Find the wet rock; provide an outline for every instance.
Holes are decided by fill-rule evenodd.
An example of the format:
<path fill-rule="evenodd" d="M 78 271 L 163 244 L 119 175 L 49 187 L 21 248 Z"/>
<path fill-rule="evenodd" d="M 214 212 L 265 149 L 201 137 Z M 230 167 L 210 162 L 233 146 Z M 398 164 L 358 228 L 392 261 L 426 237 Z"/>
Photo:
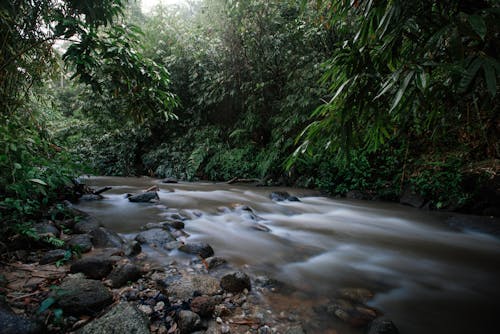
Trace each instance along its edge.
<path fill-rule="evenodd" d="M 223 290 L 234 293 L 238 293 L 243 291 L 244 289 L 251 290 L 251 284 L 249 276 L 245 273 L 241 272 L 237 272 L 223 276 L 220 282 L 220 285 Z"/>
<path fill-rule="evenodd" d="M 142 244 L 147 244 L 153 247 L 163 248 L 166 244 L 170 242 L 175 241 L 175 238 L 169 232 L 162 229 L 152 229 L 140 233 L 136 236 L 135 240 Z"/>
<path fill-rule="evenodd" d="M 78 278 L 66 278 L 54 294 L 57 300 L 57 304 L 64 310 L 65 314 L 77 315 L 86 314 L 92 315 L 97 313 L 113 301 L 113 295 L 100 281 L 76 277 Z"/>
<path fill-rule="evenodd" d="M 335 316 L 340 319 L 354 327 L 361 327 L 366 325 L 377 317 L 377 313 L 376 310 L 372 309 L 365 305 L 356 304 L 344 299 L 337 299 L 327 306 L 327 313 L 331 315 Z"/>
<path fill-rule="evenodd" d="M 99 228 L 101 225 L 98 221 L 90 217 L 84 217 L 82 220 L 76 223 L 73 229 L 74 233 L 81 234 L 87 234 Z"/>
<path fill-rule="evenodd" d="M 202 317 L 211 317 L 215 309 L 215 301 L 211 298 L 207 296 L 198 296 L 200 297 L 195 297 L 191 302 L 190 307 L 192 311 L 198 314 Z"/>
<path fill-rule="evenodd" d="M 355 302 L 360 303 L 365 303 L 371 299 L 372 299 L 374 295 L 373 294 L 370 290 L 363 288 L 346 288 L 338 290 L 338 295 L 345 299 L 348 299 Z"/>
<path fill-rule="evenodd" d="M 165 224 L 170 227 L 176 229 L 181 229 L 185 228 L 185 225 L 183 221 L 179 220 L 172 220 L 165 223 Z"/>
<path fill-rule="evenodd" d="M 66 255 L 67 250 L 59 249 L 54 249 L 56 250 L 51 250 L 46 252 L 42 257 L 38 263 L 42 265 L 46 264 L 53 263 L 64 258 Z"/>
<path fill-rule="evenodd" d="M 91 201 L 102 200 L 104 197 L 100 195 L 96 194 L 85 194 L 80 197 L 80 200 L 87 201 Z"/>
<path fill-rule="evenodd" d="M 174 184 L 178 183 L 178 180 L 174 178 L 167 178 L 163 180 L 162 179 L 162 183 L 167 184 Z"/>
<path fill-rule="evenodd" d="M 118 288 L 124 285 L 128 282 L 134 282 L 140 278 L 142 274 L 140 270 L 136 265 L 129 263 L 124 263 L 126 264 L 121 264 L 115 267 L 109 275 L 108 278 L 111 282 L 111 286 L 114 288 Z"/>
<path fill-rule="evenodd" d="M 75 235 L 65 244 L 70 247 L 82 253 L 86 253 L 90 251 L 93 247 L 92 240 L 90 236 L 86 234 L 77 234 L 79 235 Z"/>
<path fill-rule="evenodd" d="M 202 258 L 206 258 L 210 257 L 214 255 L 214 252 L 211 246 L 206 243 L 186 243 L 180 247 L 179 248 L 180 251 L 190 254 L 198 255 L 202 257 Z"/>
<path fill-rule="evenodd" d="M 266 325 L 261 327 L 258 330 L 258 334 L 272 334 L 272 331 L 270 327 Z"/>
<path fill-rule="evenodd" d="M 115 232 L 107 229 L 103 227 L 99 227 L 91 232 L 90 233 L 92 240 L 94 246 L 100 248 L 121 248 L 124 243 L 125 243 L 122 237 Z"/>
<path fill-rule="evenodd" d="M 163 246 L 163 248 L 170 251 L 176 249 L 177 249 L 183 245 L 184 243 L 180 241 L 171 241 Z"/>
<path fill-rule="evenodd" d="M 420 208 L 424 205 L 425 201 L 425 199 L 410 188 L 406 188 L 401 196 L 400 201 L 401 204 L 408 205 L 416 208 Z"/>
<path fill-rule="evenodd" d="M 5 304 L 0 300 L 0 333 L 5 334 L 33 334 L 42 333 L 43 331 L 41 324 L 37 323 L 38 322 L 32 320 L 16 314 Z"/>
<path fill-rule="evenodd" d="M 142 248 L 139 242 L 135 240 L 128 240 L 123 244 L 122 248 L 125 256 L 135 256 L 141 253 L 142 249 Z"/>
<path fill-rule="evenodd" d="M 368 334 L 399 334 L 399 331 L 395 325 L 390 319 L 384 318 L 378 318 L 371 322 L 368 332 Z"/>
<path fill-rule="evenodd" d="M 177 278 L 170 281 L 168 278 L 166 282 L 168 295 L 173 296 L 179 299 L 187 299 L 192 298 L 194 294 L 201 295 L 206 295 L 211 296 L 216 294 L 219 290 L 219 281 L 215 278 L 211 276 L 207 275 L 193 275 L 187 277 L 181 278 Z"/>
<path fill-rule="evenodd" d="M 53 224 L 49 222 L 42 222 L 34 225 L 33 227 L 37 234 L 41 236 L 49 236 L 58 237 L 60 236 L 60 232 L 58 228 Z"/>
<path fill-rule="evenodd" d="M 208 264 L 208 269 L 210 270 L 224 265 L 227 264 L 227 260 L 224 259 L 220 257 L 211 257 L 206 259 L 206 263 Z"/>
<path fill-rule="evenodd" d="M 178 321 L 177 323 L 181 333 L 182 334 L 192 333 L 194 331 L 201 329 L 201 320 L 199 316 L 195 313 L 191 311 L 185 310 L 183 310 L 179 312 L 178 317 Z"/>
<path fill-rule="evenodd" d="M 88 257 L 79 260 L 72 264 L 70 268 L 70 273 L 75 273 L 82 272 L 86 277 L 94 279 L 101 279 L 105 277 L 112 271 L 113 267 L 113 261 L 108 258 L 104 257 Z"/>
<path fill-rule="evenodd" d="M 278 192 L 272 192 L 270 195 L 271 200 L 276 201 L 301 201 L 295 196 L 293 196 L 286 192 L 282 192 L 276 191 Z"/>
<path fill-rule="evenodd" d="M 271 229 L 264 225 L 257 223 L 253 223 L 251 227 L 256 230 L 266 232 L 270 232 L 271 230 Z"/>
<path fill-rule="evenodd" d="M 352 191 L 348 191 L 345 195 L 345 197 L 349 199 L 362 200 L 369 200 L 373 197 L 371 195 L 365 192 L 357 190 L 350 190 Z"/>
<path fill-rule="evenodd" d="M 301 325 L 297 326 L 293 326 L 287 329 L 285 333 L 286 334 L 305 334 L 305 332 Z"/>
<path fill-rule="evenodd" d="M 130 202 L 141 203 L 148 203 L 154 201 L 159 200 L 159 197 L 157 193 L 158 192 L 152 191 L 148 192 L 147 192 L 130 196 L 128 199 Z"/>
<path fill-rule="evenodd" d="M 145 316 L 133 306 L 125 302 L 121 302 L 115 306 L 109 311 L 101 317 L 92 321 L 77 332 L 77 334 L 106 334 L 119 333 L 150 334 L 149 326 L 149 322 Z"/>
<path fill-rule="evenodd" d="M 221 333 L 223 334 L 227 334 L 231 332 L 230 329 L 229 325 L 223 323 L 221 326 Z"/>

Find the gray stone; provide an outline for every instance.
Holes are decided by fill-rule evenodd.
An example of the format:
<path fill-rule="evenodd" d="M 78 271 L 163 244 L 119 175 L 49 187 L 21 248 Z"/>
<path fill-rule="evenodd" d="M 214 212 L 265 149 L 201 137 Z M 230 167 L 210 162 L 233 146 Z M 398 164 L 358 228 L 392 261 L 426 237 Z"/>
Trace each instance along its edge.
<path fill-rule="evenodd" d="M 177 229 L 183 229 L 185 226 L 184 222 L 180 220 L 171 220 L 173 221 L 169 221 L 165 222 L 165 224 L 172 228 Z"/>
<path fill-rule="evenodd" d="M 209 296 L 217 294 L 219 290 L 219 281 L 215 278 L 211 276 L 207 275 L 194 275 L 190 276 L 177 279 L 171 282 L 167 282 L 167 291 L 169 296 L 173 296 L 179 299 L 186 300 L 193 297 L 194 292 L 199 293 L 199 295 L 207 295 Z"/>
<path fill-rule="evenodd" d="M 377 318 L 370 324 L 370 328 L 369 329 L 368 334 L 399 334 L 399 331 L 395 325 L 390 319 L 384 318 Z"/>
<path fill-rule="evenodd" d="M 192 311 L 198 314 L 202 317 L 211 317 L 215 309 L 215 304 L 216 304 L 213 298 L 206 296 L 198 296 L 200 297 L 195 297 L 191 302 L 190 307 Z"/>
<path fill-rule="evenodd" d="M 223 265 L 227 264 L 227 260 L 224 259 L 220 257 L 209 257 L 211 258 L 207 258 L 206 261 L 208 265 L 208 269 L 213 269 L 217 267 L 223 266 Z"/>
<path fill-rule="evenodd" d="M 88 257 L 79 260 L 72 264 L 70 268 L 71 273 L 75 273 L 82 272 L 86 277 L 94 279 L 101 279 L 105 277 L 110 273 L 113 268 L 113 261 L 106 257 Z"/>
<path fill-rule="evenodd" d="M 139 242 L 135 240 L 128 240 L 123 244 L 122 248 L 125 256 L 135 256 L 141 253 L 142 249 L 142 248 Z"/>
<path fill-rule="evenodd" d="M 169 184 L 174 184 L 178 183 L 178 180 L 174 178 L 167 178 L 163 180 L 162 179 L 162 183 Z"/>
<path fill-rule="evenodd" d="M 92 315 L 97 313 L 105 307 L 113 302 L 113 295 L 100 281 L 81 278 L 77 277 L 78 278 L 66 278 L 53 295 L 57 300 L 57 304 L 64 310 L 65 314 L 77 315 L 86 314 Z"/>
<path fill-rule="evenodd" d="M 135 240 L 136 240 L 142 244 L 146 243 L 152 247 L 156 247 L 161 248 L 171 241 L 175 241 L 175 238 L 169 232 L 162 229 L 152 229 L 140 233 L 136 236 Z"/>
<path fill-rule="evenodd" d="M 179 247 L 179 250 L 186 253 L 201 256 L 202 258 L 206 258 L 210 257 L 214 255 L 214 252 L 211 246 L 206 243 L 185 243 L 185 244 Z"/>
<path fill-rule="evenodd" d="M 181 334 L 186 334 L 191 333 L 196 330 L 201 329 L 201 320 L 198 314 L 195 313 L 191 311 L 185 310 L 181 310 L 178 315 L 178 319 L 177 323 L 179 327 Z"/>
<path fill-rule="evenodd" d="M 85 253 L 89 252 L 92 248 L 93 244 L 92 245 L 92 240 L 90 236 L 86 234 L 77 234 L 79 235 L 74 235 L 67 243 L 68 246 L 77 250 L 83 253 Z"/>
<path fill-rule="evenodd" d="M 42 257 L 38 263 L 42 265 L 46 264 L 53 263 L 64 258 L 66 254 L 67 251 L 62 249 L 54 249 L 56 250 L 51 250 L 46 252 Z"/>
<path fill-rule="evenodd" d="M 305 334 L 305 332 L 301 325 L 297 325 L 299 326 L 293 326 L 287 329 L 285 333 L 286 334 Z"/>
<path fill-rule="evenodd" d="M 348 300 L 342 299 L 335 299 L 331 304 L 327 306 L 327 313 L 338 318 L 354 327 L 361 327 L 365 326 L 377 317 L 377 311 L 365 305 L 356 303 Z"/>
<path fill-rule="evenodd" d="M 401 196 L 400 201 L 401 204 L 408 205 L 416 208 L 420 208 L 424 205 L 425 201 L 425 199 L 421 196 L 409 188 L 406 188 Z"/>
<path fill-rule="evenodd" d="M 90 234 L 92 237 L 92 241 L 95 247 L 104 248 L 121 248 L 125 241 L 120 235 L 113 231 L 107 229 L 103 227 L 99 227 L 91 232 Z"/>
<path fill-rule="evenodd" d="M 108 278 L 111 282 L 111 286 L 114 288 L 118 288 L 124 285 L 128 282 L 134 282 L 140 278 L 142 274 L 139 268 L 135 265 L 130 263 L 125 263 L 127 264 L 122 264 L 115 267 L 109 275 Z"/>
<path fill-rule="evenodd" d="M 159 196 L 158 196 L 157 192 L 153 191 L 149 192 L 147 192 L 130 196 L 128 199 L 130 202 L 143 203 L 148 203 L 152 201 L 159 200 Z"/>
<path fill-rule="evenodd" d="M 33 334 L 42 333 L 43 331 L 42 325 L 32 320 L 16 314 L 5 304 L 0 300 L 0 333 L 5 334 Z"/>
<path fill-rule="evenodd" d="M 272 192 L 270 195 L 271 200 L 276 201 L 301 201 L 295 196 L 293 196 L 286 192 L 282 192 L 278 191 L 276 192 Z"/>
<path fill-rule="evenodd" d="M 58 228 L 54 225 L 49 222 L 41 222 L 43 223 L 38 223 L 33 226 L 34 229 L 38 235 L 43 236 L 49 236 L 58 237 L 60 236 L 60 232 Z"/>
<path fill-rule="evenodd" d="M 82 220 L 76 223 L 73 229 L 74 232 L 78 234 L 87 234 L 100 227 L 101 225 L 96 219 L 89 217 L 84 217 Z"/>
<path fill-rule="evenodd" d="M 115 306 L 109 311 L 101 317 L 92 321 L 77 332 L 79 334 L 129 334 L 127 333 L 136 334 L 150 334 L 148 319 L 135 307 L 125 302 L 121 302 Z"/>
<path fill-rule="evenodd" d="M 239 271 L 231 274 L 228 274 L 222 277 L 220 284 L 221 288 L 226 291 L 234 293 L 238 293 L 243 291 L 244 289 L 251 290 L 251 284 L 249 276 L 245 273 Z"/>
<path fill-rule="evenodd" d="M 88 201 L 92 201 L 99 200 L 103 199 L 103 196 L 96 194 L 85 194 L 79 199 L 81 200 Z"/>
<path fill-rule="evenodd" d="M 183 242 L 179 241 L 171 241 L 164 245 L 163 248 L 170 251 L 171 250 L 177 249 L 183 245 Z"/>

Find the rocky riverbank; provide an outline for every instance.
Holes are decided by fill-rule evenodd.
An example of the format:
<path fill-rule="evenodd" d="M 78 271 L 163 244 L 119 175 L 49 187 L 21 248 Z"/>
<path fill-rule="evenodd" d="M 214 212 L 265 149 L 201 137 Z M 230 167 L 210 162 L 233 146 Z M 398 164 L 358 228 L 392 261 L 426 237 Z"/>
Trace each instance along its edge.
<path fill-rule="evenodd" d="M 270 300 L 284 298 L 295 293 L 294 288 L 266 277 L 253 277 L 219 257 L 208 244 L 190 242 L 187 234 L 183 229 L 189 218 L 181 212 L 171 214 L 165 222 L 145 225 L 142 232 L 128 239 L 104 227 L 96 220 L 83 212 L 68 207 L 69 215 L 47 219 L 35 225 L 35 230 L 40 236 L 65 240 L 65 248 L 54 249 L 41 242 L 30 242 L 20 237 L 6 245 L 1 258 L 1 293 L 4 297 L 0 302 L 1 333 L 163 333 L 284 333 L 289 334 L 312 333 L 343 333 L 338 328 L 327 328 L 316 320 L 317 316 L 334 318 L 348 326 L 372 333 L 398 333 L 392 321 L 381 318 L 381 312 L 365 305 L 374 295 L 366 289 L 350 288 L 339 290 L 336 299 L 320 300 L 314 305 L 301 305 L 278 310 L 272 307 Z M 189 261 L 178 261 L 167 253 L 173 250 L 182 252 L 191 256 Z M 246 215 L 253 214 L 250 207 L 236 207 L 231 209 Z M 156 261 L 156 254 L 163 253 L 168 260 Z"/>

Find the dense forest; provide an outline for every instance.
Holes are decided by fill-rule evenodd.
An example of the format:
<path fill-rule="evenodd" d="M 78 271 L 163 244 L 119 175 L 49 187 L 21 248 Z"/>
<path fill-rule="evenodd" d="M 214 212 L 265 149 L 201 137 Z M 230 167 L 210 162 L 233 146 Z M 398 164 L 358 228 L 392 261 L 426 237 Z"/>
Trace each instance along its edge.
<path fill-rule="evenodd" d="M 192 0 L 176 6 L 157 7 L 147 15 L 141 11 L 139 2 L 118 0 L 94 1 L 12 0 L 0 4 L 1 49 L 0 60 L 0 208 L 3 227 L 25 227 L 37 213 L 70 194 L 74 177 L 83 173 L 102 175 L 144 175 L 192 180 L 226 181 L 235 177 L 259 179 L 262 185 L 290 185 L 320 189 L 330 194 L 372 199 L 397 200 L 406 193 L 420 198 L 418 206 L 496 215 L 500 124 L 498 85 L 500 81 L 500 5 L 497 0 L 425 1 L 358 1 Z"/>

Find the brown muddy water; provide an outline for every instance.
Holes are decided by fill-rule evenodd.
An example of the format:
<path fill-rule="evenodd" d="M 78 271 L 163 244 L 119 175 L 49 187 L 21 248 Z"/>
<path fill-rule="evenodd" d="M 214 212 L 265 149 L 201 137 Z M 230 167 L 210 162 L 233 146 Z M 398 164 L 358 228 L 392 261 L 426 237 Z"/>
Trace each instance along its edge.
<path fill-rule="evenodd" d="M 185 222 L 189 240 L 209 242 L 216 254 L 253 275 L 266 275 L 294 286 L 297 292 L 292 295 L 269 297 L 269 301 L 276 311 L 303 306 L 307 309 L 344 287 L 361 287 L 370 289 L 376 296 L 367 304 L 381 311 L 396 324 L 402 334 L 433 333 L 453 334 L 500 333 L 498 318 L 500 314 L 500 239 L 484 234 L 453 230 L 444 223 L 448 215 L 417 210 L 395 204 L 331 199 L 309 190 L 281 188 L 260 188 L 251 186 L 205 183 L 162 184 L 159 180 L 148 178 L 92 177 L 83 180 L 88 186 L 113 186 L 102 201 L 80 202 L 77 207 L 99 218 L 105 226 L 132 238 L 146 223 L 163 221 L 168 214 L 180 209 L 184 214 L 193 217 Z M 127 193 L 136 193 L 155 184 L 160 187 L 160 202 L 156 204 L 130 203 L 123 195 Z M 259 223 L 269 228 L 269 232 L 252 229 L 254 222 L 251 216 L 220 208 L 229 208 L 236 203 L 249 205 L 261 219 Z M 268 195 L 275 190 L 286 191 L 300 198 L 300 202 L 273 202 Z M 308 319 L 312 321 L 325 321 L 323 328 L 334 327 L 338 334 L 363 332 L 351 329 L 335 320 Z M 306 311 L 303 316 L 312 317 Z M 180 256 L 174 251 L 171 256 Z"/>

